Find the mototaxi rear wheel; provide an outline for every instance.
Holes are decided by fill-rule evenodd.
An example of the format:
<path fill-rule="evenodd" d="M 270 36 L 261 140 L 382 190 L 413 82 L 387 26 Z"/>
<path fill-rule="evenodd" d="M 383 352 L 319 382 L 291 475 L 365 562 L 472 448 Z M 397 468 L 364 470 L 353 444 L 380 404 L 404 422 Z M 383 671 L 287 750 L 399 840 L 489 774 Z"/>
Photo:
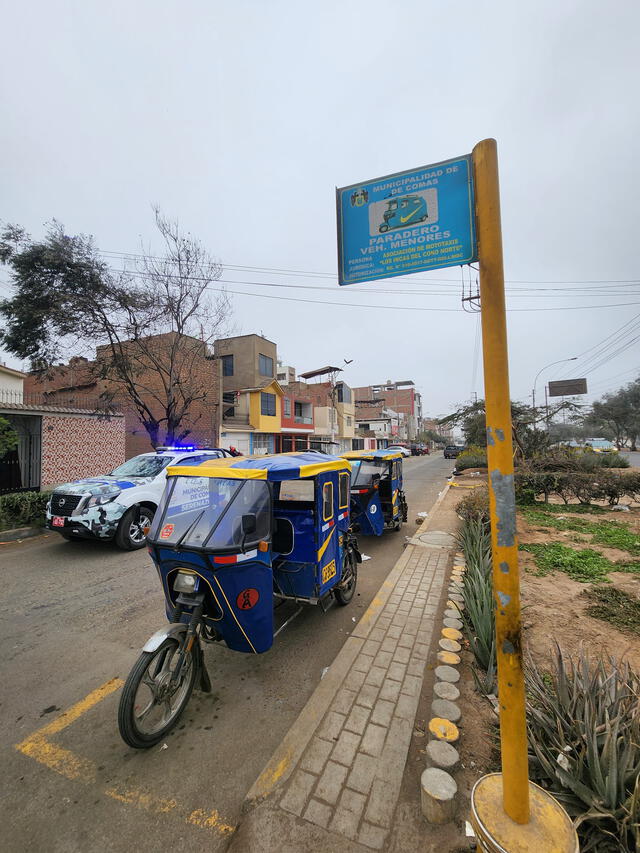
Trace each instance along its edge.
<path fill-rule="evenodd" d="M 149 748 L 162 740 L 177 723 L 191 695 L 198 673 L 198 659 L 195 642 L 185 657 L 177 683 L 171 685 L 171 677 L 178 660 L 179 642 L 173 638 L 168 638 L 153 652 L 143 652 L 132 669 L 126 681 L 120 700 L 118 712 L 118 725 L 121 736 L 128 745 L 137 749 Z"/>
<path fill-rule="evenodd" d="M 350 551 L 346 551 L 343 560 L 343 572 L 342 577 L 345 579 L 344 586 L 336 587 L 335 592 L 336 602 L 343 607 L 350 603 L 355 593 L 357 582 L 357 561 L 354 554 Z"/>

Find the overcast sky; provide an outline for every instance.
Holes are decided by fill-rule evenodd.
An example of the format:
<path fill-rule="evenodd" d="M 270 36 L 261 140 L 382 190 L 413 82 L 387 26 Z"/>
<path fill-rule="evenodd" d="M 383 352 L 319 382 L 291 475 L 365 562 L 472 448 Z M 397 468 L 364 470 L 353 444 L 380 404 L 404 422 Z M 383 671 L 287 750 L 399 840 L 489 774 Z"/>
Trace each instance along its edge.
<path fill-rule="evenodd" d="M 261 332 L 277 343 L 280 358 L 300 371 L 353 358 L 343 376 L 350 385 L 414 379 L 429 415 L 441 415 L 483 388 L 481 364 L 475 367 L 477 316 L 462 312 L 460 267 L 339 289 L 336 277 L 335 188 L 469 153 L 476 142 L 490 135 L 498 139 L 508 303 L 510 351 L 512 397 L 525 400 L 538 370 L 550 362 L 584 353 L 580 361 L 543 372 L 536 390 L 543 395 L 546 379 L 587 375 L 593 398 L 640 374 L 640 344 L 634 340 L 640 313 L 638 239 L 640 104 L 640 5 L 636 2 L 433 2 L 429 0 L 326 0 L 321 4 L 267 0 L 27 2 L 3 6 L 1 155 L 3 166 L 0 219 L 22 224 L 36 237 L 54 216 L 72 233 L 91 233 L 102 251 L 137 252 L 141 241 L 157 245 L 150 206 L 155 202 L 199 238 L 224 265 L 227 285 L 234 295 L 235 320 L 242 333 Z M 600 349 L 591 349 L 628 323 Z M 326 273 L 326 278 L 281 272 Z"/>

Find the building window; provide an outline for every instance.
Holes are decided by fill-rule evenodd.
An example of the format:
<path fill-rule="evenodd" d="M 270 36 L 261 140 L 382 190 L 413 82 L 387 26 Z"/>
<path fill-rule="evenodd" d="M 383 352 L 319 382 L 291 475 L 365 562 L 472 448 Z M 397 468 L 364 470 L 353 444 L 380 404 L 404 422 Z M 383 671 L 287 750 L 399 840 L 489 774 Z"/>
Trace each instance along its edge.
<path fill-rule="evenodd" d="M 352 424 L 352 419 L 350 416 L 346 416 L 346 424 L 349 428 Z"/>
<path fill-rule="evenodd" d="M 359 428 L 362 430 L 370 431 L 370 424 L 368 423 L 361 423 L 363 422 L 359 423 Z"/>
<path fill-rule="evenodd" d="M 273 377 L 274 373 L 274 363 L 273 358 L 266 356 L 262 354 L 259 354 L 259 372 L 261 376 L 269 377 Z"/>
<path fill-rule="evenodd" d="M 291 417 L 291 402 L 290 398 L 285 397 L 284 400 L 284 415 L 287 419 Z"/>
<path fill-rule="evenodd" d="M 276 416 L 276 394 L 261 392 L 261 414 L 267 416 Z"/>
<path fill-rule="evenodd" d="M 232 354 L 227 355 L 223 355 L 221 358 L 222 362 L 222 370 L 223 376 L 233 376 L 234 371 L 234 367 L 233 360 L 234 358 Z"/>

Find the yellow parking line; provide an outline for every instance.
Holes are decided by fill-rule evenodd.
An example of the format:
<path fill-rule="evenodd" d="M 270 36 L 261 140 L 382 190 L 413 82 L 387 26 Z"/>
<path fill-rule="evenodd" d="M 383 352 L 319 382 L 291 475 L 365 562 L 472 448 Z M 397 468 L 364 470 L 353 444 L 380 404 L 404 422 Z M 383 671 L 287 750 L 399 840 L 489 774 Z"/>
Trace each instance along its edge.
<path fill-rule="evenodd" d="M 124 685 L 121 678 L 114 678 L 99 687 L 54 720 L 33 733 L 15 747 L 17 751 L 45 766 L 67 779 L 89 785 L 96 781 L 97 767 L 93 762 L 49 741 L 48 737 L 62 731 L 97 704 Z M 186 823 L 224 835 L 234 832 L 235 826 L 224 823 L 216 809 L 208 811 L 201 809 L 190 811 L 180 808 L 176 800 L 157 797 L 145 791 L 116 784 L 102 791 L 106 796 L 123 804 L 156 814 L 166 814 L 178 810 Z"/>

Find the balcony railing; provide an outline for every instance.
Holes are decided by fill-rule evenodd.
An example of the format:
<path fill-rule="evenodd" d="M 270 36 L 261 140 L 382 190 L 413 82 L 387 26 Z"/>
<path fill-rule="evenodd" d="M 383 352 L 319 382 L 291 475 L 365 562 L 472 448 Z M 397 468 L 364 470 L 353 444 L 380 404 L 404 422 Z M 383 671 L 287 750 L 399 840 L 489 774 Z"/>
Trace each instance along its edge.
<path fill-rule="evenodd" d="M 294 415 L 294 422 L 296 423 L 312 425 L 313 423 L 313 418 L 311 417 L 299 415 Z"/>
<path fill-rule="evenodd" d="M 248 426 L 250 422 L 249 419 L 249 414 L 237 414 L 230 412 L 225 412 L 223 415 L 223 425 L 225 424 L 231 426 Z"/>

